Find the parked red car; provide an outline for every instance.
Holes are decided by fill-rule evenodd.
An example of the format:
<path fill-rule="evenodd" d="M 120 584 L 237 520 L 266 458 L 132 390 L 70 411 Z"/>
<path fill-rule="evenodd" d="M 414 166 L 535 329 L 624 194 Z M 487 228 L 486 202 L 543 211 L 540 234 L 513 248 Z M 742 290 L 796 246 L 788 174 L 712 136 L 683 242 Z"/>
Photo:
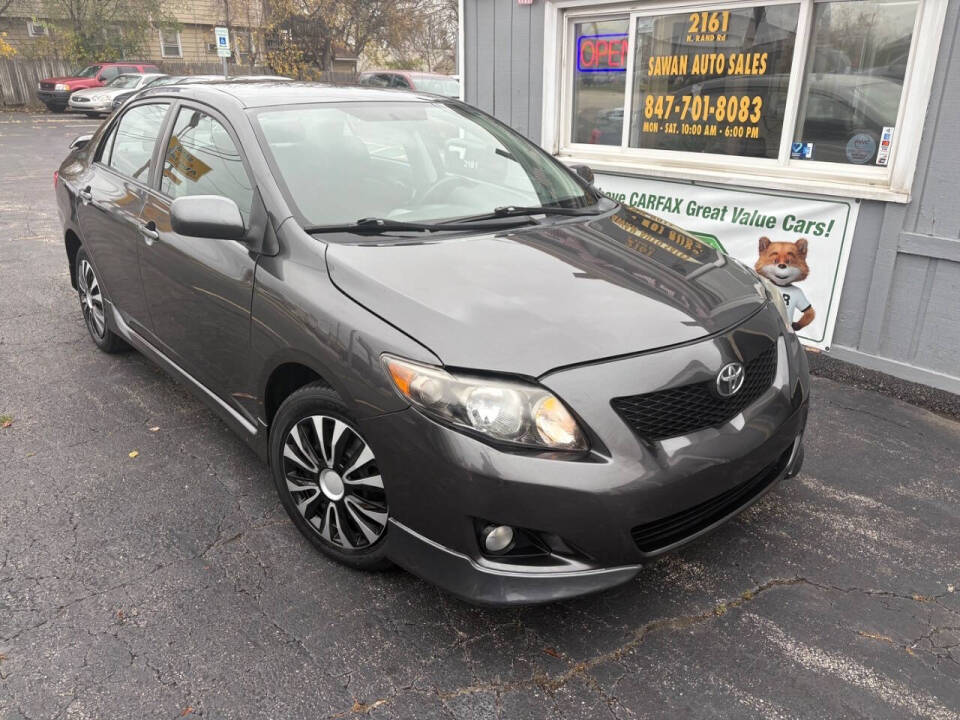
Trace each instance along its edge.
<path fill-rule="evenodd" d="M 38 99 L 45 104 L 50 111 L 61 114 L 67 108 L 70 95 L 76 90 L 102 86 L 119 75 L 133 73 L 159 73 L 159 68 L 154 64 L 137 61 L 122 61 L 120 62 L 106 62 L 90 65 L 74 76 L 68 77 L 45 78 L 40 80 L 37 93 Z"/>

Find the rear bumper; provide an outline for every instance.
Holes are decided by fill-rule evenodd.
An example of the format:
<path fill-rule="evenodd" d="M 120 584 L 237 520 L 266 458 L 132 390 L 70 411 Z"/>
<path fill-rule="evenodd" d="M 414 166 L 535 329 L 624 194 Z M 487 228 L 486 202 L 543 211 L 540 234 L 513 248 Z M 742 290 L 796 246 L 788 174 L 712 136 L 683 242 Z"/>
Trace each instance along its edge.
<path fill-rule="evenodd" d="M 608 588 L 629 580 L 650 560 L 713 530 L 765 495 L 781 480 L 797 473 L 803 456 L 802 437 L 806 422 L 809 388 L 805 353 L 794 336 L 780 336 L 770 317 L 759 317 L 729 336 L 742 345 L 747 340 L 735 334 L 766 335 L 779 345 L 779 369 L 773 385 L 751 405 L 725 423 L 654 443 L 637 436 L 609 405 L 616 393 L 641 391 L 661 373 L 676 378 L 684 372 L 714 374 L 730 358 L 721 338 L 664 352 L 568 370 L 541 378 L 541 382 L 568 403 L 587 427 L 593 450 L 581 456 L 501 450 L 437 423 L 410 409 L 362 421 L 363 433 L 374 448 L 385 480 L 393 519 L 387 542 L 387 554 L 398 564 L 457 595 L 477 603 L 500 604 L 547 602 Z M 482 550 L 478 530 L 488 523 L 509 525 L 545 540 L 550 549 L 544 556 L 492 556 Z"/>

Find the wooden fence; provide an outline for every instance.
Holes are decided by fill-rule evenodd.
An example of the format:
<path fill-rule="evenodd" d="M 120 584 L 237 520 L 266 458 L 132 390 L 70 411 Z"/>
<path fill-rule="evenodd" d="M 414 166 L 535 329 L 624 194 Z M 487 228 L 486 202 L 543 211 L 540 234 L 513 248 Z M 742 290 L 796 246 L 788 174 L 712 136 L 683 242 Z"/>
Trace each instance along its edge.
<path fill-rule="evenodd" d="M 43 78 L 70 75 L 78 70 L 66 61 L 59 59 L 36 59 L 14 58 L 12 59 L 0 59 L 0 108 L 11 107 L 43 107 L 36 95 L 39 80 Z M 187 63 L 180 61 L 163 60 L 155 63 L 165 73 L 174 75 L 221 74 L 223 65 L 218 62 L 196 63 Z M 353 72 L 331 71 L 323 71 L 314 74 L 313 78 L 325 82 L 347 84 L 355 82 L 358 76 Z M 229 64 L 228 71 L 231 76 L 242 75 L 274 74 L 270 67 Z"/>
<path fill-rule="evenodd" d="M 0 107 L 42 106 L 36 96 L 39 79 L 68 75 L 76 71 L 72 65 L 61 59 L 43 59 L 31 60 L 16 58 L 14 59 L 0 59 Z"/>

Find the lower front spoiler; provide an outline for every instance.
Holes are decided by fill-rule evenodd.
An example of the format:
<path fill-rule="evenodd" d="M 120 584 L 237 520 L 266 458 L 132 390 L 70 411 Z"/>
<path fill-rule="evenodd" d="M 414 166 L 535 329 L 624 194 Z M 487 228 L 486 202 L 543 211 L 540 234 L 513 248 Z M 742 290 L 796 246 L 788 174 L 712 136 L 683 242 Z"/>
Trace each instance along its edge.
<path fill-rule="evenodd" d="M 436 543 L 391 518 L 388 536 L 388 554 L 393 561 L 410 572 L 469 602 L 482 605 L 499 606 L 548 603 L 608 589 L 627 582 L 636 576 L 643 565 L 565 572 L 510 572 L 484 567 L 468 557 Z"/>
<path fill-rule="evenodd" d="M 387 553 L 391 560 L 408 571 L 471 603 L 492 606 L 505 606 L 550 603 L 613 588 L 635 578 L 644 564 L 571 571 L 509 571 L 484 566 L 468 556 L 438 544 L 391 517 Z M 804 455 L 801 433 L 795 440 L 778 476 L 763 490 L 715 522 L 651 556 L 674 550 L 712 531 L 737 515 L 774 489 L 782 480 L 792 478 L 800 472 Z"/>

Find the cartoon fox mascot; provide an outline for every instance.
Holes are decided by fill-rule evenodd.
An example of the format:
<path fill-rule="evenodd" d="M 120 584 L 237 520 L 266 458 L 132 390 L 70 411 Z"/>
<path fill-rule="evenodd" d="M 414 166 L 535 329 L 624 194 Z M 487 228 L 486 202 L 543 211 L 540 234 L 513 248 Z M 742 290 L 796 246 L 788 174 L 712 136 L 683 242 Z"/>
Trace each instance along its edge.
<path fill-rule="evenodd" d="M 778 286 L 781 290 L 787 309 L 789 318 L 793 319 L 795 311 L 802 313 L 799 320 L 792 322 L 793 330 L 799 330 L 810 324 L 815 316 L 815 311 L 802 290 L 793 283 L 807 279 L 809 270 L 806 260 L 808 241 L 802 237 L 795 242 L 772 242 L 766 237 L 760 237 L 759 242 L 759 256 L 755 266 L 755 270 Z"/>

